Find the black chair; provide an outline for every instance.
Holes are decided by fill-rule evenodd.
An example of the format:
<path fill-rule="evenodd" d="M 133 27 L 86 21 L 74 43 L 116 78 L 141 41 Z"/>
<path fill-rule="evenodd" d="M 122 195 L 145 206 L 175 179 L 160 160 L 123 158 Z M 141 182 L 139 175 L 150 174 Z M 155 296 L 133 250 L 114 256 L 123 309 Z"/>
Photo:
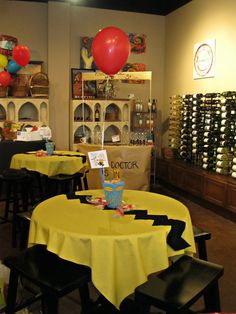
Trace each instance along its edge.
<path fill-rule="evenodd" d="M 6 257 L 3 262 L 6 266 L 10 268 L 10 276 L 5 313 L 10 314 L 14 313 L 40 299 L 41 299 L 42 309 L 42 314 L 57 314 L 58 312 L 59 299 L 69 293 L 77 289 L 79 290 L 81 302 L 81 305 L 83 313 L 88 313 L 91 303 L 89 296 L 88 284 L 91 279 L 91 275 L 90 268 L 67 261 L 60 258 L 57 255 L 47 251 L 46 246 L 40 245 L 36 245 L 19 253 L 18 255 Z M 29 284 L 35 285 L 38 289 L 38 293 L 31 296 L 18 305 L 16 299 L 19 280 L 27 280 Z"/>
<path fill-rule="evenodd" d="M 20 207 L 27 211 L 29 203 L 29 197 L 34 198 L 32 190 L 30 187 L 30 182 L 31 178 L 27 172 L 28 171 L 22 170 L 13 169 L 9 169 L 2 171 L 4 172 L 0 175 L 1 189 L 1 193 L 5 187 L 4 193 L 6 198 L 0 199 L 6 201 L 4 217 L 7 221 L 9 212 L 13 212 Z M 13 203 L 13 210 L 10 210 L 10 204 Z"/>
<path fill-rule="evenodd" d="M 5 206 L 4 215 L 5 216 L 1 217 L 2 222 L 11 222 L 14 226 L 15 220 L 16 214 L 21 211 L 27 211 L 30 206 L 35 203 L 34 193 L 32 186 L 32 179 L 29 173 L 24 170 L 9 169 L 4 171 L 0 176 L 1 194 L 4 194 L 4 198 L 0 200 L 5 201 Z M 16 240 L 14 231 L 14 227 L 12 229 L 12 246 L 16 248 Z M 11 218 L 9 218 L 9 213 L 13 214 Z"/>
<path fill-rule="evenodd" d="M 88 188 L 87 175 L 89 171 L 87 170 L 86 169 L 83 173 L 81 172 L 76 173 L 74 176 L 74 191 L 77 191 L 88 190 Z"/>
<path fill-rule="evenodd" d="M 60 194 L 66 194 L 75 191 L 89 190 L 88 189 L 87 174 L 88 170 L 83 173 L 79 172 L 72 175 L 58 174 L 60 175 L 51 176 L 47 177 L 47 189 L 46 193 L 48 197 Z"/>
<path fill-rule="evenodd" d="M 218 283 L 219 278 L 223 275 L 223 267 L 209 262 L 187 256 L 183 256 L 179 260 L 172 264 L 165 270 L 145 283 L 136 288 L 135 293 L 135 299 L 136 305 L 142 314 L 149 313 L 150 306 L 154 306 L 164 311 L 169 314 L 181 314 L 190 313 L 190 308 L 200 297 L 204 296 L 205 310 L 207 312 L 220 312 L 220 301 Z"/>
<path fill-rule="evenodd" d="M 72 192 L 73 188 L 74 175 L 70 175 L 60 174 L 59 175 L 51 176 L 47 177 L 47 190 L 45 193 L 47 198 L 48 197 L 54 196 L 60 194 L 65 194 L 71 192 Z"/>
<path fill-rule="evenodd" d="M 17 213 L 15 218 L 15 222 L 13 225 L 15 237 L 17 238 L 17 234 L 19 234 L 19 239 L 17 242 L 20 244 L 18 246 L 20 250 L 23 250 L 27 248 L 28 239 L 30 223 L 33 209 L 32 211 L 23 212 L 21 213 Z"/>
<path fill-rule="evenodd" d="M 210 239 L 211 239 L 211 233 L 203 230 L 201 228 L 194 226 L 193 225 L 193 229 L 195 242 L 197 245 L 198 254 L 199 258 L 204 260 L 208 260 L 207 254 L 206 241 Z"/>

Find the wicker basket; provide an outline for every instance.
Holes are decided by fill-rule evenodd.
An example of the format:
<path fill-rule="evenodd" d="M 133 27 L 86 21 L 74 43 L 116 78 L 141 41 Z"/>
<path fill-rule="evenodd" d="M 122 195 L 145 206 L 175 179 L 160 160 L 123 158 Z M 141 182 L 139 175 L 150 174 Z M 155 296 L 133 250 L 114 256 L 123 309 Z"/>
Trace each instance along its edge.
<path fill-rule="evenodd" d="M 16 86 L 18 85 L 12 87 L 12 95 L 17 98 L 18 97 L 27 97 L 29 93 L 29 89 L 28 86 Z"/>
<path fill-rule="evenodd" d="M 29 94 L 29 87 L 28 82 L 23 75 L 18 75 L 13 79 L 12 88 L 12 96 L 15 97 L 27 97 Z"/>
<path fill-rule="evenodd" d="M 0 35 L 0 54 L 6 55 L 7 56 L 11 56 L 14 48 L 18 43 L 18 39 L 12 36 L 6 35 Z"/>
<path fill-rule="evenodd" d="M 0 84 L 0 98 L 2 98 L 7 97 L 8 93 L 8 87 L 2 86 Z"/>
<path fill-rule="evenodd" d="M 49 93 L 49 83 L 48 76 L 44 73 L 40 72 L 31 76 L 29 84 L 30 86 L 30 92 L 32 97 L 48 97 Z"/>

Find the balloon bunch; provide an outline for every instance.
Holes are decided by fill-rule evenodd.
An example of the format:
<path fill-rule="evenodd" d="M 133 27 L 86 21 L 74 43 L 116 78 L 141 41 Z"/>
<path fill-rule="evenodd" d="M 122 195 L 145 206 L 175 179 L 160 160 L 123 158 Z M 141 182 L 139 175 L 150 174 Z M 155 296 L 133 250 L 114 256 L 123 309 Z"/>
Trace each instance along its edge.
<path fill-rule="evenodd" d="M 93 40 L 92 45 L 92 53 L 94 61 L 97 66 L 102 72 L 111 76 L 117 73 L 122 69 L 126 62 L 128 58 L 130 52 L 130 48 L 131 48 L 128 36 L 121 29 L 111 26 L 103 29 L 97 33 Z"/>
<path fill-rule="evenodd" d="M 6 87 L 10 85 L 11 79 L 11 74 L 13 74 L 17 73 L 20 69 L 28 64 L 30 59 L 30 54 L 29 50 L 26 46 L 20 45 L 16 45 L 11 51 L 10 56 L 9 54 L 9 50 L 4 51 L 4 49 L 1 49 L 0 58 L 0 86 L 2 86 Z"/>

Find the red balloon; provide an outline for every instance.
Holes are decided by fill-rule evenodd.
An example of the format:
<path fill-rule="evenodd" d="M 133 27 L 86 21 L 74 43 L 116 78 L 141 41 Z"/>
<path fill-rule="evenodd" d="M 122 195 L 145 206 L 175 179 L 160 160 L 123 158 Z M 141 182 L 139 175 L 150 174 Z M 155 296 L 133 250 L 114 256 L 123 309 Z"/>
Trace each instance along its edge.
<path fill-rule="evenodd" d="M 92 45 L 92 53 L 95 63 L 100 70 L 106 74 L 113 75 L 120 71 L 125 64 L 128 58 L 130 51 L 130 44 L 128 36 L 120 29 L 112 26 L 105 28 L 97 33 L 93 40 Z"/>
<path fill-rule="evenodd" d="M 7 71 L 4 71 L 0 72 L 0 85 L 6 87 L 10 84 L 11 77 L 9 73 Z"/>
<path fill-rule="evenodd" d="M 30 58 L 30 54 L 29 50 L 26 46 L 18 45 L 14 47 L 12 54 L 12 56 L 16 63 L 20 66 L 26 66 L 29 62 Z"/>

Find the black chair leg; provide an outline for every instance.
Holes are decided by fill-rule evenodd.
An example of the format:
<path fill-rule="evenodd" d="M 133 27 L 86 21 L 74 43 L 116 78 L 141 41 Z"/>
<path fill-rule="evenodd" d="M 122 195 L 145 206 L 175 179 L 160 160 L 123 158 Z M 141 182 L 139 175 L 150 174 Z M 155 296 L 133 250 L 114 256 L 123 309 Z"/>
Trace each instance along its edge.
<path fill-rule="evenodd" d="M 202 239 L 204 240 L 200 240 L 199 238 L 198 243 L 198 252 L 199 258 L 207 261 L 208 260 L 207 253 L 206 244 L 206 240 Z"/>
<path fill-rule="evenodd" d="M 86 313 L 88 312 L 89 314 L 89 309 L 90 309 L 92 304 L 91 303 L 89 289 L 88 285 L 84 285 L 86 286 L 83 286 L 79 288 L 79 292 L 80 296 L 82 313 Z"/>
<path fill-rule="evenodd" d="M 150 307 L 151 307 L 149 303 L 145 301 L 145 299 L 141 296 L 139 294 L 135 294 L 135 302 L 137 305 L 139 310 L 138 314 L 149 314 L 150 312 Z"/>
<path fill-rule="evenodd" d="M 84 190 L 88 190 L 88 186 L 87 177 L 85 173 L 83 180 L 84 186 Z"/>
<path fill-rule="evenodd" d="M 18 278 L 19 277 L 17 272 L 13 270 L 11 270 L 10 273 L 9 284 L 7 296 L 7 305 L 5 311 L 6 314 L 11 314 L 15 313 L 16 300 L 17 296 Z"/>
<path fill-rule="evenodd" d="M 5 210 L 4 217 L 7 221 L 8 217 L 8 216 L 10 208 L 11 195 L 11 191 L 12 187 L 11 184 L 7 184 L 6 189 L 6 197 Z"/>
<path fill-rule="evenodd" d="M 45 314 L 58 314 L 58 297 L 44 292 L 42 294 L 42 313 Z"/>
<path fill-rule="evenodd" d="M 16 215 L 19 210 L 18 206 L 19 206 L 18 196 L 18 192 L 17 185 L 13 185 L 13 204 L 12 221 L 12 243 L 11 243 L 13 248 L 15 248 L 17 244 L 16 236 L 17 234 L 17 228 Z M 24 203 L 24 201 L 22 198 L 22 202 Z"/>
<path fill-rule="evenodd" d="M 207 292 L 204 295 L 204 300 L 205 304 L 206 312 L 221 312 L 220 298 L 219 293 L 219 289 L 218 282 L 216 282 L 208 288 Z"/>

